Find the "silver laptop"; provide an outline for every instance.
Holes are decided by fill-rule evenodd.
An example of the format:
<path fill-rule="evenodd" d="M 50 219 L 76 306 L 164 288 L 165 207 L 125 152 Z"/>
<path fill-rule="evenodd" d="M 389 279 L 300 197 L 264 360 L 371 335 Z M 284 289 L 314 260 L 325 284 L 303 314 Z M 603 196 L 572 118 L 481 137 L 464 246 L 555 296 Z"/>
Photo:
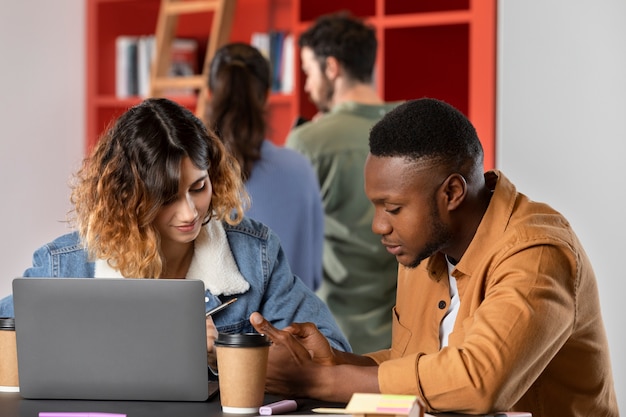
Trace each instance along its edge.
<path fill-rule="evenodd" d="M 206 350 L 205 298 L 203 281 L 194 280 L 61 278 L 16 278 L 13 285 L 20 393 L 26 399 L 146 400 L 159 401 L 205 401 L 209 396 L 209 389 Z"/>

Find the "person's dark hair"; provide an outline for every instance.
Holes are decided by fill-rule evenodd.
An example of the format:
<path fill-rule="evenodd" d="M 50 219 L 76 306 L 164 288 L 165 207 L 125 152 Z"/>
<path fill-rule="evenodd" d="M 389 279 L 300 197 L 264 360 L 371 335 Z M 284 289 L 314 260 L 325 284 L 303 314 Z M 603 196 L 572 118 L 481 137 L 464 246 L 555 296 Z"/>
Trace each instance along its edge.
<path fill-rule="evenodd" d="M 311 48 L 324 71 L 326 58 L 332 56 L 338 61 L 351 78 L 364 83 L 371 83 L 376 58 L 377 42 L 375 31 L 372 27 L 367 25 L 361 20 L 352 16 L 347 11 L 319 17 L 312 26 L 299 37 L 299 46 Z"/>
<path fill-rule="evenodd" d="M 376 124 L 372 127 L 369 138 L 370 154 L 379 157 L 404 157 L 411 160 L 428 160 L 434 163 L 445 165 L 451 170 L 464 174 L 477 168 L 482 170 L 483 160 L 483 149 L 473 125 L 462 113 L 452 106 L 442 101 L 429 98 L 406 101 L 386 115 Z"/>
<path fill-rule="evenodd" d="M 207 109 L 206 122 L 209 127 L 213 129 L 229 150 L 237 158 L 242 168 L 242 177 L 245 181 L 250 176 L 254 163 L 261 158 L 261 147 L 266 134 L 265 106 L 270 86 L 271 79 L 269 62 L 256 48 L 244 43 L 233 43 L 221 47 L 216 53 L 211 62 L 208 83 L 210 94 L 210 101 Z"/>
<path fill-rule="evenodd" d="M 105 259 L 126 277 L 158 278 L 162 272 L 163 261 L 160 251 L 160 236 L 153 223 L 160 209 L 175 199 L 178 194 L 182 158 L 188 157 L 197 168 L 208 171 L 213 193 L 209 212 L 203 214 L 205 222 L 212 218 L 235 224 L 242 220 L 247 198 L 237 163 L 217 137 L 189 110 L 167 99 L 149 99 L 129 109 L 116 120 L 101 137 L 90 155 L 76 174 L 70 201 L 74 204 L 73 216 L 80 235 L 92 258 Z"/>

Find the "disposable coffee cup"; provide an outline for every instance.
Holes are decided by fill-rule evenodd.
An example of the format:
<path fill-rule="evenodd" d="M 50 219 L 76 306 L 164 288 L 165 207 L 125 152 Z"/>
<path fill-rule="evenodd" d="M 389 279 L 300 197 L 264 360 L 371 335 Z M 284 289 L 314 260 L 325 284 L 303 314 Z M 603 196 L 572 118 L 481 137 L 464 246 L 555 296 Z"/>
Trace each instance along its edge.
<path fill-rule="evenodd" d="M 270 340 L 266 335 L 256 333 L 230 334 L 221 333 L 215 343 L 217 359 L 221 406 L 224 413 L 245 414 L 257 414 L 264 401 L 265 378 L 266 378 Z"/>
<path fill-rule="evenodd" d="M 19 392 L 19 387 L 17 357 L 15 329 L 15 322 L 13 318 L 0 318 L 0 392 Z"/>

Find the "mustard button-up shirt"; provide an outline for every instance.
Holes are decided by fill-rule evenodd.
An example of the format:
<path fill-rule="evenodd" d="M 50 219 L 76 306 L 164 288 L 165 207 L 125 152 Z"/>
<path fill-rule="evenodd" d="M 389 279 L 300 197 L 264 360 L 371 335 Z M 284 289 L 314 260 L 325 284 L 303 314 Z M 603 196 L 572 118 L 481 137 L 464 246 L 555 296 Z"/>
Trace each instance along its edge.
<path fill-rule="evenodd" d="M 534 417 L 618 416 L 607 340 L 602 319 L 596 279 L 588 258 L 566 219 L 547 205 L 532 201 L 522 194 L 498 171 L 487 172 L 488 183 L 497 181 L 490 204 L 470 245 L 452 273 L 457 282 L 461 305 L 448 345 L 440 350 L 439 327 L 447 309 L 440 309 L 440 302 L 450 303 L 448 273 L 444 255 L 436 254 L 413 269 L 399 266 L 397 300 L 393 313 L 392 348 L 368 354 L 380 364 L 378 375 L 380 389 L 384 393 L 420 395 L 430 411 L 454 411 L 466 413 L 483 413 L 508 410 L 531 411 Z"/>

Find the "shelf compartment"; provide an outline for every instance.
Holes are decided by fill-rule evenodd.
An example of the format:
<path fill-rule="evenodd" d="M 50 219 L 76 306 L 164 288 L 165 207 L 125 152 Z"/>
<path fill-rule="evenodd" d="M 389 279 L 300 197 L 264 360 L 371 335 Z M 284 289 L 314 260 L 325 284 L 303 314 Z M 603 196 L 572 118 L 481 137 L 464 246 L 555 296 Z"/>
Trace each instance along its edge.
<path fill-rule="evenodd" d="M 371 17 L 376 15 L 376 0 L 360 0 L 356 1 L 352 0 L 335 0 L 331 1 L 309 0 L 302 0 L 300 3 L 300 12 L 299 21 L 304 22 L 312 21 L 321 15 L 337 12 L 344 10 L 349 10 L 352 15 L 364 18 Z"/>
<path fill-rule="evenodd" d="M 304 78 L 301 72 L 297 39 L 320 15 L 345 10 L 364 19 L 376 29 L 379 45 L 375 76 L 379 93 L 387 101 L 403 100 L 428 96 L 444 100 L 458 108 L 473 121 L 484 145 L 486 168 L 494 167 L 495 117 L 495 44 L 496 0 L 449 0 L 443 1 L 407 0 L 238 0 L 230 41 L 250 42 L 252 33 L 279 30 L 293 33 L 296 39 L 295 86 L 292 94 L 271 94 L 268 105 L 269 138 L 277 144 L 283 144 L 296 116 L 301 115 L 310 118 L 317 111 L 303 90 Z M 87 125 L 87 146 L 91 148 L 100 133 L 112 119 L 141 101 L 141 96 L 121 100 L 115 97 L 115 40 L 118 35 L 154 35 L 160 0 L 87 0 Z M 199 55 L 204 55 L 211 24 L 211 12 L 200 14 L 182 15 L 177 26 L 177 37 L 197 39 Z M 171 99 L 193 110 L 198 99 L 194 96 L 178 96 Z M 199 56 L 200 63 L 205 57 Z"/>
<path fill-rule="evenodd" d="M 423 13 L 458 10 L 468 10 L 470 1 L 468 0 L 447 0 L 443 1 L 421 0 L 385 0 L 384 5 L 386 15 L 401 14 L 408 14 Z"/>
<path fill-rule="evenodd" d="M 426 97 L 441 99 L 456 107 L 465 114 L 468 114 L 469 97 L 469 24 L 455 24 L 453 25 L 387 29 L 384 34 L 386 47 L 384 53 L 385 70 L 384 79 L 384 99 L 390 101 L 412 99 Z"/>

